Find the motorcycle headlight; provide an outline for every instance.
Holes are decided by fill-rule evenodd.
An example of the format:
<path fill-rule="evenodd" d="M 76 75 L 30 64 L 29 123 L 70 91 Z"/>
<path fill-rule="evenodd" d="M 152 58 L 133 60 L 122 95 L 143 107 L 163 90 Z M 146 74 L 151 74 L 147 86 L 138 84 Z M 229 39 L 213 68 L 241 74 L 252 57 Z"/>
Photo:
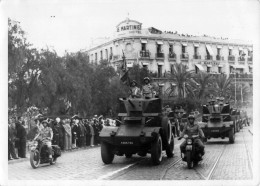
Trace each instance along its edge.
<path fill-rule="evenodd" d="M 187 144 L 192 144 L 192 140 L 188 139 L 187 142 Z"/>

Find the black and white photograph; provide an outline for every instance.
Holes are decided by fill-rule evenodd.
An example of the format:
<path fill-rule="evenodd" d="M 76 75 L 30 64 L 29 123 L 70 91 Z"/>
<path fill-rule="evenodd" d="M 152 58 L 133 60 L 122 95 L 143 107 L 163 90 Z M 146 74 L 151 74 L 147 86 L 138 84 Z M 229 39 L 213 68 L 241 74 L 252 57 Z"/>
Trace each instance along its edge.
<path fill-rule="evenodd" d="M 260 130 L 259 123 L 259 102 L 260 56 L 260 0 L 254 0 L 73 0 L 0 0 L 1 55 L 1 132 L 0 185 L 177 185 L 197 185 L 202 186 L 217 185 L 229 185 L 254 186 L 260 184 L 259 158 L 260 154 L 259 141 Z"/>

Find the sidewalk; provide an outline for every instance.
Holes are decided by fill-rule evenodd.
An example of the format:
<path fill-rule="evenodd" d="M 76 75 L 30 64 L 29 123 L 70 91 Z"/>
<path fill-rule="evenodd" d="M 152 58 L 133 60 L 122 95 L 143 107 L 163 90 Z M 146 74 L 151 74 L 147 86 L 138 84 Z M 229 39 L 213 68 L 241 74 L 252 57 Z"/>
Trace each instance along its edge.
<path fill-rule="evenodd" d="M 26 158 L 22 158 L 10 160 L 9 159 L 8 164 L 12 164 L 26 161 L 29 161 L 30 155 L 30 150 L 28 146 L 26 154 Z M 78 151 L 90 149 L 98 147 L 100 147 L 100 144 L 99 144 L 95 146 L 92 146 L 80 147 L 69 150 L 64 150 L 60 151 L 63 153 L 61 154 L 66 153 Z"/>

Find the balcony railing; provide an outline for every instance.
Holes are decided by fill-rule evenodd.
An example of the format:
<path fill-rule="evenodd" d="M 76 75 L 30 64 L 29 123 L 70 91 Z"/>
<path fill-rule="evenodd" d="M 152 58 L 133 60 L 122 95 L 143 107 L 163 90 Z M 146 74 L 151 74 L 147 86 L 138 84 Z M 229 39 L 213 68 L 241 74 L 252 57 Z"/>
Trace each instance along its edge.
<path fill-rule="evenodd" d="M 216 60 L 221 61 L 219 60 L 224 60 L 224 57 L 220 55 L 216 55 Z"/>
<path fill-rule="evenodd" d="M 169 60 L 176 60 L 176 54 L 174 53 L 169 53 Z"/>
<path fill-rule="evenodd" d="M 183 60 L 188 60 L 189 59 L 189 55 L 187 53 L 183 53 L 180 55 L 182 61 Z"/>
<path fill-rule="evenodd" d="M 247 79 L 252 79 L 253 78 L 253 74 L 240 74 L 236 73 L 238 74 L 230 74 L 230 77 L 233 78 Z"/>
<path fill-rule="evenodd" d="M 192 58 L 197 59 L 201 59 L 201 55 L 196 54 L 192 56 L 194 57 Z"/>
<path fill-rule="evenodd" d="M 164 53 L 156 53 L 156 58 L 164 58 Z"/>
<path fill-rule="evenodd" d="M 144 50 L 140 51 L 140 57 L 143 58 L 149 58 L 150 56 L 150 52 L 147 50 Z"/>
<path fill-rule="evenodd" d="M 231 55 L 229 56 L 228 57 L 228 61 L 230 62 L 234 62 L 235 60 L 235 56 Z"/>
<path fill-rule="evenodd" d="M 213 58 L 214 57 L 210 55 L 206 55 L 205 58 L 207 60 L 212 60 Z"/>
<path fill-rule="evenodd" d="M 243 62 L 245 61 L 245 57 L 240 57 L 239 56 L 238 61 Z"/>

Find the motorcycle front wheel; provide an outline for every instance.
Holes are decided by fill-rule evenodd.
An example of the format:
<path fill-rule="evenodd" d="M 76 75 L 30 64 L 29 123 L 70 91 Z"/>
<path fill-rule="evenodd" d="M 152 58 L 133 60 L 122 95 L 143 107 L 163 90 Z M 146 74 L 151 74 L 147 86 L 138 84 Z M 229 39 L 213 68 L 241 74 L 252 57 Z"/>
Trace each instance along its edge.
<path fill-rule="evenodd" d="M 188 168 L 191 169 L 193 167 L 193 163 L 191 155 L 191 151 L 187 151 L 186 153 L 187 163 Z"/>
<path fill-rule="evenodd" d="M 40 162 L 40 155 L 38 150 L 33 150 L 35 151 L 31 151 L 30 154 L 30 163 L 33 169 L 34 168 L 35 169 L 39 166 Z"/>

